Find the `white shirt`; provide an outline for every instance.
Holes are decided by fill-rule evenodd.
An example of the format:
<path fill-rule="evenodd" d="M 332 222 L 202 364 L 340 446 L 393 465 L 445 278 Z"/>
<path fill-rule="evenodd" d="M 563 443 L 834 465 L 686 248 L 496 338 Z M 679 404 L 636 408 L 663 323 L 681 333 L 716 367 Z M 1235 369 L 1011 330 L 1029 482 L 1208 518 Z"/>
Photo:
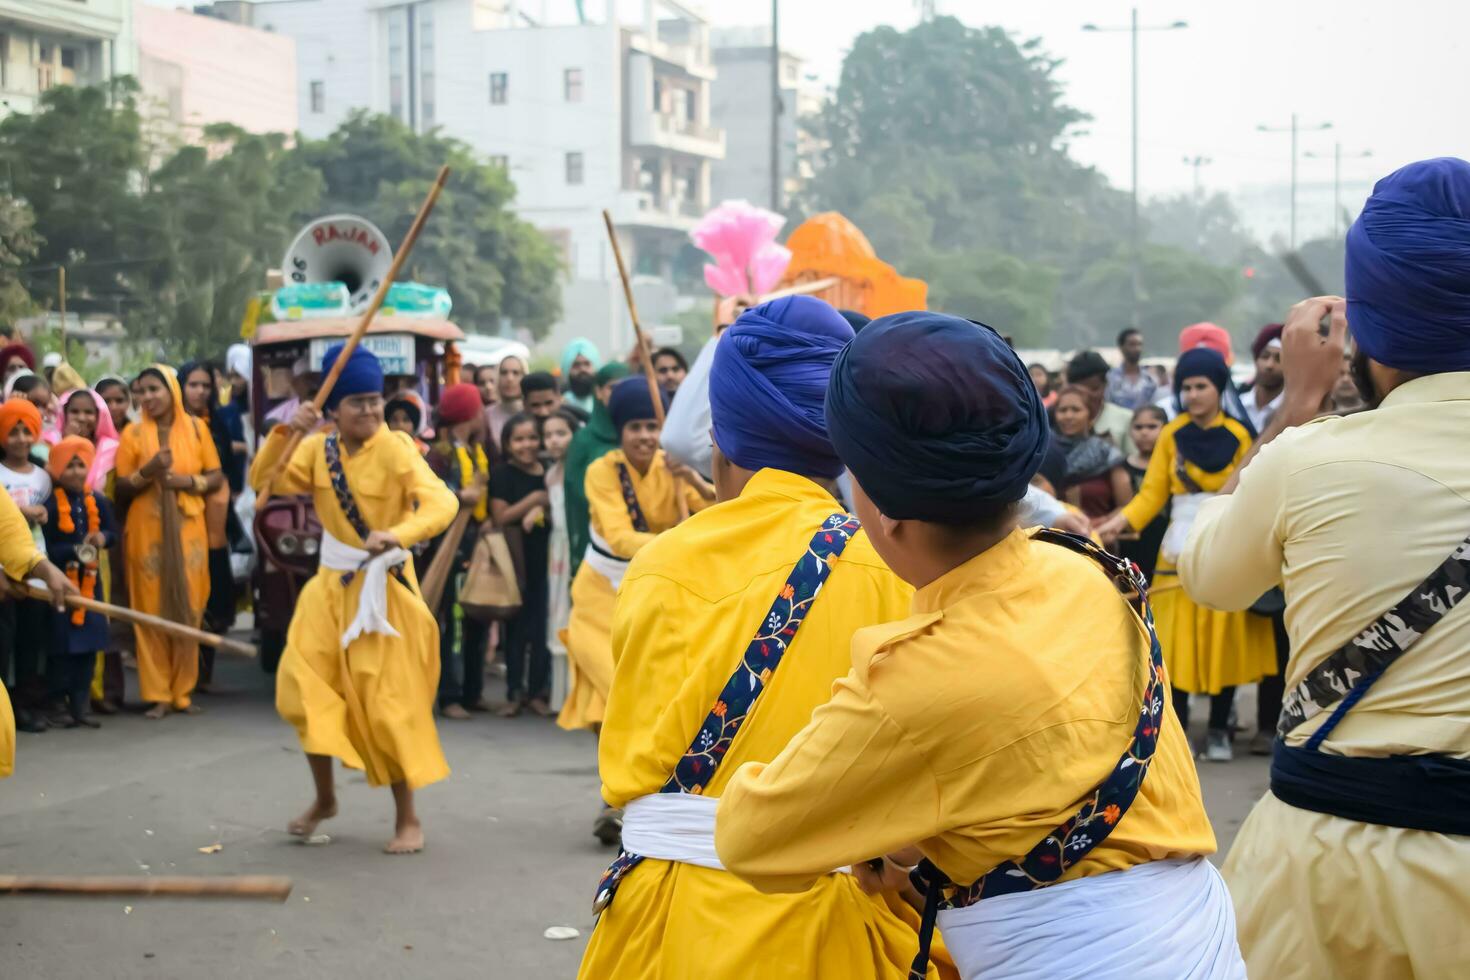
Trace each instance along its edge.
<path fill-rule="evenodd" d="M 0 464 L 0 483 L 19 507 L 44 506 L 52 491 L 52 482 L 50 476 L 43 467 L 33 464 L 29 472 L 23 473 L 12 469 L 4 464 Z M 46 553 L 43 533 L 40 525 L 32 524 L 31 529 L 37 548 L 42 554 Z"/>
<path fill-rule="evenodd" d="M 1284 388 L 1277 395 L 1263 406 L 1259 406 L 1255 389 L 1245 393 L 1242 400 L 1244 409 L 1257 435 L 1262 434 L 1281 403 L 1284 393 Z"/>

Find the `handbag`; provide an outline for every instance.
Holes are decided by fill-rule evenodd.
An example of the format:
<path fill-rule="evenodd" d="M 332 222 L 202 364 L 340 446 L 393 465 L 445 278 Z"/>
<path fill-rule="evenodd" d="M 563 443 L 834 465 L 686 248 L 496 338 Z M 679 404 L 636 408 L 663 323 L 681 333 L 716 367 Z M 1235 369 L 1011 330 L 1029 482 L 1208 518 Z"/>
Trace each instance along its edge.
<path fill-rule="evenodd" d="M 490 529 L 481 534 L 476 541 L 458 599 L 465 616 L 480 622 L 506 621 L 515 617 L 522 606 L 521 572 L 516 561 L 506 532 L 500 529 Z"/>

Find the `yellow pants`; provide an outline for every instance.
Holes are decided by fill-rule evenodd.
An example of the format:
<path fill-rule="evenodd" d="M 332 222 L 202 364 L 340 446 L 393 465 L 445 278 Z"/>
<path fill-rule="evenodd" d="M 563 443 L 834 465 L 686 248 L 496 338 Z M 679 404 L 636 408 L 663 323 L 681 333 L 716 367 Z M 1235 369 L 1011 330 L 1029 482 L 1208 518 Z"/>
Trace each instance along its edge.
<path fill-rule="evenodd" d="M 197 642 L 178 639 L 148 627 L 134 626 L 141 698 L 146 702 L 171 704 L 175 709 L 182 710 L 190 706 L 192 693 L 197 685 L 199 662 L 199 646 Z"/>
<path fill-rule="evenodd" d="M 568 625 L 559 635 L 567 651 L 569 680 L 567 696 L 558 718 L 558 726 L 570 730 L 589 728 L 602 722 L 613 675 L 611 630 L 616 594 L 609 580 L 585 562 L 579 568 L 571 588 L 572 607 Z"/>

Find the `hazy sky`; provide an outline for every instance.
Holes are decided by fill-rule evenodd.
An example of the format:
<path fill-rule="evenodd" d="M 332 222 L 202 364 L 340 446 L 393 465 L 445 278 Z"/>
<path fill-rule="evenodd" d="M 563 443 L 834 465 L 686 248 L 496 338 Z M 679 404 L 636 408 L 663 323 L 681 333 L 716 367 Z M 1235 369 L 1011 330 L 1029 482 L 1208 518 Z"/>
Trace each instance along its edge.
<path fill-rule="evenodd" d="M 1342 182 L 1362 185 L 1413 159 L 1441 155 L 1470 156 L 1470 113 L 1463 108 L 1470 86 L 1470 3 L 1463 0 L 1397 0 L 1390 4 L 1360 0 L 1142 0 L 1137 4 L 1141 26 L 1187 21 L 1188 29 L 1140 33 L 1140 186 L 1145 196 L 1190 188 L 1193 170 L 1182 159 L 1200 154 L 1213 159 L 1200 173 L 1203 187 L 1230 190 L 1289 179 L 1289 135 L 1257 132 L 1257 125 L 1287 126 L 1295 110 L 1303 126 L 1330 121 L 1332 130 L 1301 134 L 1300 148 L 1326 157 L 1299 161 L 1299 180 L 1327 186 L 1314 205 L 1321 214 L 1301 214 L 1303 225 L 1330 221 L 1333 141 L 1342 141 Z M 1073 144 L 1077 159 L 1098 166 L 1119 188 L 1130 186 L 1129 33 L 1087 33 L 1080 25 L 1127 26 L 1133 4 L 1116 0 L 936 0 L 937 10 L 973 26 L 998 24 L 1022 37 L 1040 36 L 1048 53 L 1065 60 L 1059 71 L 1067 101 L 1094 117 Z M 781 0 L 782 45 L 804 56 L 824 83 L 836 84 L 843 56 L 856 35 L 883 22 L 905 30 L 918 20 L 918 8 L 909 0 Z M 705 7 L 717 25 L 766 23 L 771 9 L 763 0 L 710 0 Z M 1350 159 L 1366 149 L 1372 158 Z"/>

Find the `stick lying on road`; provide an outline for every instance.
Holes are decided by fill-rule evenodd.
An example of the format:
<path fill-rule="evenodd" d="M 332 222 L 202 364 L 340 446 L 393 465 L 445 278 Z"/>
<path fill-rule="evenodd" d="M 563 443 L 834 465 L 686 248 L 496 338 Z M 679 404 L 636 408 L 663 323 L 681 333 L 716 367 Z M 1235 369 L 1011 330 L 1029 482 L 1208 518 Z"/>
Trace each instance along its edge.
<path fill-rule="evenodd" d="M 293 887 L 292 879 L 275 876 L 60 876 L 0 875 L 0 895 L 54 895 L 107 897 L 227 898 L 285 902 Z"/>
<path fill-rule="evenodd" d="M 100 614 L 108 618 L 121 620 L 149 627 L 188 640 L 193 640 L 207 646 L 251 657 L 258 657 L 258 650 L 252 645 L 146 613 L 77 595 L 68 595 L 63 598 L 67 604 Z M 54 605 L 53 594 L 47 589 L 28 582 L 23 584 L 12 584 L 11 588 L 28 596 Z"/>

